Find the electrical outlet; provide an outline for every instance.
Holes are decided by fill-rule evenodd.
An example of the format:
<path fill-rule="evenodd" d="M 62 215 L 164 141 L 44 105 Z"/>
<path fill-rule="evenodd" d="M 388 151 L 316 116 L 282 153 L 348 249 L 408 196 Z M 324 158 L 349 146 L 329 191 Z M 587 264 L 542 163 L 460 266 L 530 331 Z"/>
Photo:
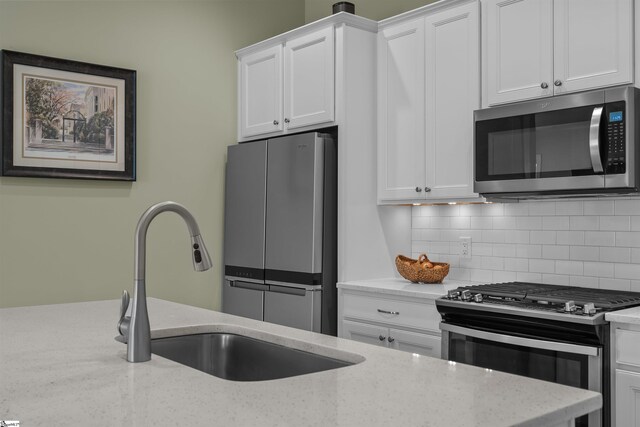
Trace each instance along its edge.
<path fill-rule="evenodd" d="M 460 257 L 463 259 L 469 259 L 472 257 L 471 246 L 471 237 L 460 237 Z"/>

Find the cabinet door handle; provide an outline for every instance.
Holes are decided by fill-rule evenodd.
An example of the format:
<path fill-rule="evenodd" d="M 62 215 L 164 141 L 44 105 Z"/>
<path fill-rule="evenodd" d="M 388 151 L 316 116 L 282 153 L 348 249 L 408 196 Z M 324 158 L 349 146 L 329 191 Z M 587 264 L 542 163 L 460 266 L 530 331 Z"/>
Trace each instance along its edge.
<path fill-rule="evenodd" d="M 286 119 L 285 117 L 284 122 L 288 124 L 289 122 L 290 124 L 290 121 L 287 117 Z"/>
<path fill-rule="evenodd" d="M 279 123 L 279 121 L 275 120 L 274 119 L 273 124 L 277 126 Z"/>
<path fill-rule="evenodd" d="M 389 343 L 391 343 L 395 341 L 395 339 L 389 336 L 387 339 Z"/>
<path fill-rule="evenodd" d="M 431 188 L 429 187 L 425 187 L 424 190 L 426 192 L 431 192 Z"/>
<path fill-rule="evenodd" d="M 379 338 L 380 341 L 383 341 L 387 338 L 384 336 L 380 335 Z"/>
<path fill-rule="evenodd" d="M 541 86 L 542 89 L 547 89 L 549 86 L 547 82 L 542 82 L 540 86 Z"/>
<path fill-rule="evenodd" d="M 395 315 L 399 315 L 400 313 L 401 312 L 394 311 L 390 311 L 379 309 L 376 310 L 380 313 Z"/>
<path fill-rule="evenodd" d="M 417 192 L 422 192 L 422 188 L 420 187 L 416 187 L 415 190 Z"/>
<path fill-rule="evenodd" d="M 554 83 L 554 85 L 558 87 L 562 85 L 562 81 L 560 80 L 556 80 Z"/>

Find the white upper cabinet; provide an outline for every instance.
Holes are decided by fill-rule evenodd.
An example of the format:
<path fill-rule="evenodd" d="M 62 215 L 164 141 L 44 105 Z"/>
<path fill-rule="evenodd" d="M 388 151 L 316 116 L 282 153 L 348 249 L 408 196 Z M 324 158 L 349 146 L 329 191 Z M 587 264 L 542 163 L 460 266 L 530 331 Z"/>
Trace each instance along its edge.
<path fill-rule="evenodd" d="M 483 0 L 483 21 L 484 65 L 483 82 L 485 90 L 485 103 L 492 105 L 545 96 L 553 95 L 553 0 Z"/>
<path fill-rule="evenodd" d="M 633 44 L 633 9 L 632 0 L 483 0 L 483 84 L 484 106 L 555 95 L 632 82 Z"/>
<path fill-rule="evenodd" d="M 424 48 L 424 18 L 383 29 L 378 35 L 378 199 L 387 201 L 425 198 L 424 186 L 426 185 L 425 164 L 424 105 L 425 101 L 424 80 L 425 55 Z"/>
<path fill-rule="evenodd" d="M 426 5 L 424 15 L 419 19 L 396 22 L 384 26 L 378 37 L 378 203 L 444 201 L 477 198 L 473 191 L 472 149 L 473 145 L 473 110 L 480 108 L 479 7 L 478 1 L 468 1 L 453 7 L 449 6 L 439 7 L 434 10 Z"/>
<path fill-rule="evenodd" d="M 334 101 L 335 93 L 334 72 L 334 27 L 332 25 L 306 34 L 290 38 L 283 42 L 250 53 L 238 55 L 239 65 L 239 140 L 262 135 L 270 135 L 286 133 L 291 129 L 311 129 L 317 125 L 334 122 Z"/>
<path fill-rule="evenodd" d="M 554 71 L 554 82 L 559 85 L 554 88 L 556 94 L 632 82 L 633 44 L 633 11 L 632 0 L 554 0 Z"/>
<path fill-rule="evenodd" d="M 282 130 L 284 125 L 281 120 L 283 100 L 282 46 L 278 45 L 243 57 L 239 60 L 239 80 L 240 84 L 239 91 L 241 137 L 245 137 Z"/>
<path fill-rule="evenodd" d="M 465 198 L 477 196 L 473 192 L 473 111 L 480 108 L 479 16 L 478 3 L 474 2 L 426 17 L 425 24 L 426 59 L 426 162 L 428 199 Z"/>
<path fill-rule="evenodd" d="M 288 129 L 297 128 L 325 122 L 334 121 L 334 27 L 329 27 L 289 41 L 285 45 L 284 55 L 285 73 L 285 97 L 284 120 Z"/>

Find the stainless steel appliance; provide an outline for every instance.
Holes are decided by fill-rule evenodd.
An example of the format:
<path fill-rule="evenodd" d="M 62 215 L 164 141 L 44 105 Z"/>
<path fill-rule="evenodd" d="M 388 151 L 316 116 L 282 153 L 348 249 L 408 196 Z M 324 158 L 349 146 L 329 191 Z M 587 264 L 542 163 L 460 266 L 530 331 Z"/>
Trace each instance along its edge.
<path fill-rule="evenodd" d="M 474 161 L 475 175 L 474 190 L 490 198 L 525 198 L 636 193 L 640 188 L 638 133 L 640 126 L 640 115 L 637 111 L 640 100 L 640 90 L 629 86 L 542 99 L 505 106 L 474 111 Z"/>
<path fill-rule="evenodd" d="M 435 305 L 442 316 L 442 357 L 449 360 L 596 391 L 603 394 L 603 410 L 576 419 L 576 426 L 610 426 L 610 383 L 609 378 L 610 356 L 609 345 L 610 341 L 609 326 L 604 317 L 604 312 L 640 305 L 640 293 L 518 282 L 511 282 L 464 287 L 449 292 L 447 296 L 437 300 Z"/>
<path fill-rule="evenodd" d="M 335 335 L 337 331 L 336 255 L 337 225 L 337 153 L 335 141 L 328 134 L 308 133 L 235 145 L 228 148 L 226 177 L 224 254 L 225 276 L 223 291 L 223 311 L 229 313 L 303 329 Z"/>

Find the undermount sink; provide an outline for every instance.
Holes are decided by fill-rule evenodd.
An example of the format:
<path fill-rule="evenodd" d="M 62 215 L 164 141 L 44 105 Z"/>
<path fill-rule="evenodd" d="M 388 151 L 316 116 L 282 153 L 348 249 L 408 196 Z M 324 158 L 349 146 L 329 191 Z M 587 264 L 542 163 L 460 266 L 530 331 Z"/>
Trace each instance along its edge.
<path fill-rule="evenodd" d="M 241 335 L 229 333 L 205 333 L 200 334 L 151 339 L 151 353 L 221 378 L 236 381 L 258 381 L 278 379 L 334 369 L 351 365 L 355 363 L 340 360 L 304 351 Z"/>

